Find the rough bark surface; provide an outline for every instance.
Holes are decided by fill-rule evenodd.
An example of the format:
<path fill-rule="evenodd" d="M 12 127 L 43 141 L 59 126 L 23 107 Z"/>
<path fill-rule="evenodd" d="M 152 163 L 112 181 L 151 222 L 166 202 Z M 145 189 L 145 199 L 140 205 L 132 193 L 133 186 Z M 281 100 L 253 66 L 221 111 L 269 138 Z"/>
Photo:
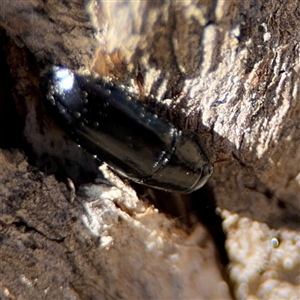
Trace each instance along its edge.
<path fill-rule="evenodd" d="M 4 1 L 0 2 L 1 44 L 13 83 L 13 97 L 23 124 L 23 137 L 35 158 L 32 167 L 20 151 L 3 150 L 0 157 L 1 211 L 1 297 L 9 299 L 62 299 L 164 299 L 226 299 L 235 298 L 299 299 L 300 239 L 300 9 L 298 1 L 182 1 L 177 2 L 151 1 L 116 2 L 95 0 L 89 1 Z M 91 73 L 123 85 L 180 128 L 188 128 L 202 135 L 216 169 L 208 185 L 217 203 L 227 237 L 226 244 L 229 261 L 226 277 L 215 255 L 214 244 L 203 226 L 195 221 L 188 231 L 137 197 L 134 190 L 103 168 L 103 172 L 116 186 L 82 184 L 92 180 L 98 168 L 95 160 L 66 137 L 44 109 L 40 79 L 52 64 L 64 65 L 80 73 Z M 70 180 L 68 188 L 53 177 L 38 171 L 36 166 L 50 173 L 61 172 L 75 182 L 76 192 Z M 0 143 L 9 134 L 1 121 Z M 5 108 L 3 95 L 0 108 Z M 13 119 L 6 124 L 15 124 Z"/>

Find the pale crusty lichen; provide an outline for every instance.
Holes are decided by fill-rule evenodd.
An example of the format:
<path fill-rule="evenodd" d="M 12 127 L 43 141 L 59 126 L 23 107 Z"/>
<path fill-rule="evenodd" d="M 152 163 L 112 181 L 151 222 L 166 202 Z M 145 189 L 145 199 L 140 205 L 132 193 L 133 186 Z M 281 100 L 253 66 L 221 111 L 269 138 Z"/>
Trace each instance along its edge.
<path fill-rule="evenodd" d="M 189 235 L 175 225 L 174 220 L 168 218 L 153 207 L 137 203 L 141 201 L 135 195 L 131 193 L 132 201 L 139 209 L 128 210 L 128 213 L 118 208 L 114 203 L 124 196 L 124 191 L 120 193 L 119 187 L 107 189 L 102 185 L 97 187 L 90 185 L 85 187 L 82 201 L 84 212 L 81 218 L 87 230 L 81 231 L 79 240 L 83 241 L 93 236 L 93 240 L 98 241 L 98 245 L 89 254 L 92 264 L 100 271 L 100 266 L 105 266 L 105 276 L 111 282 L 109 287 L 103 286 L 109 294 L 113 295 L 116 288 L 127 298 L 136 299 L 205 299 L 231 299 L 227 284 L 222 277 L 215 255 L 214 245 L 203 226 L 199 225 L 194 228 L 193 232 Z M 93 200 L 85 196 L 93 194 Z"/>
<path fill-rule="evenodd" d="M 227 235 L 226 247 L 230 262 L 228 268 L 229 274 L 234 288 L 234 292 L 237 299 L 300 299 L 300 235 L 299 231 L 286 228 L 272 229 L 265 224 L 223 210 L 221 214 L 224 219 L 223 224 L 223 228 Z"/>

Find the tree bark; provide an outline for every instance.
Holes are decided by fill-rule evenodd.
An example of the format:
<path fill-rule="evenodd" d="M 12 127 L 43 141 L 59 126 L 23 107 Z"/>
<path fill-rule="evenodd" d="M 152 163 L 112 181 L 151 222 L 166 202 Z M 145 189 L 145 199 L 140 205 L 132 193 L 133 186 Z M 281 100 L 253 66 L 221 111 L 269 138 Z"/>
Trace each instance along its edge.
<path fill-rule="evenodd" d="M 19 151 L 1 151 L 0 162 L 2 244 L 1 248 L 2 298 L 50 299 L 164 299 L 210 299 L 280 298 L 283 292 L 289 297 L 299 298 L 299 258 L 300 198 L 300 8 L 297 1 L 192 1 L 174 2 L 152 1 L 116 2 L 95 0 L 87 1 L 29 1 L 4 1 L 0 3 L 0 20 L 2 47 L 13 83 L 12 95 L 23 125 L 22 132 L 24 143 L 19 144 Z M 200 222 L 193 220 L 191 228 L 165 215 L 137 196 L 134 190 L 103 167 L 103 172 L 116 186 L 93 183 L 98 166 L 93 157 L 73 143 L 54 122 L 44 107 L 41 85 L 45 72 L 53 65 L 63 65 L 78 73 L 99 76 L 123 86 L 179 128 L 187 128 L 200 134 L 215 167 L 214 173 L 207 185 L 217 204 L 227 238 L 226 246 L 229 262 L 226 276 L 216 256 L 216 249 L 209 234 Z M 16 116 L 1 123 L 2 142 L 8 140 L 6 124 L 13 126 Z M 156 201 L 164 203 L 168 197 L 156 195 Z M 194 215 L 190 210 L 183 212 L 178 205 L 180 213 Z"/>

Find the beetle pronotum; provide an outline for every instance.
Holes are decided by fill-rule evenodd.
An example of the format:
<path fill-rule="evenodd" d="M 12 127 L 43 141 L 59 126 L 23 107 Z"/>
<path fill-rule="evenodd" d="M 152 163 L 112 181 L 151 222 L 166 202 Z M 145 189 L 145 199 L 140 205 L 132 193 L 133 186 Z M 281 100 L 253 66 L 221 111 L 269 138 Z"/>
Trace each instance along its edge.
<path fill-rule="evenodd" d="M 54 67 L 47 76 L 46 85 L 46 99 L 49 106 L 60 122 L 65 131 L 78 143 L 84 148 L 104 161 L 119 174 L 126 177 L 135 182 L 156 188 L 174 192 L 189 193 L 196 190 L 205 184 L 213 172 L 213 166 L 210 162 L 202 145 L 199 135 L 189 130 L 179 130 L 164 118 L 159 116 L 137 99 L 118 87 L 102 80 L 76 74 L 63 67 Z"/>

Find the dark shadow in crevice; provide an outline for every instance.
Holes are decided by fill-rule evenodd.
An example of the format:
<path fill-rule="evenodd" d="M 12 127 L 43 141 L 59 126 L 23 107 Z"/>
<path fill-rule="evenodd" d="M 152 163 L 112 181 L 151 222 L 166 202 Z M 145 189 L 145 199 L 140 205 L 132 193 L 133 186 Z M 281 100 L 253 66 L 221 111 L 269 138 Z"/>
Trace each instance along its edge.
<path fill-rule="evenodd" d="M 29 144 L 23 141 L 22 149 L 25 153 L 28 159 L 28 163 L 33 166 L 37 168 L 46 175 L 54 175 L 57 181 L 66 183 L 68 178 L 72 180 L 76 188 L 82 184 L 90 183 L 95 181 L 95 179 L 101 175 L 97 170 L 96 167 L 94 169 L 90 168 L 85 169 L 82 165 L 75 161 L 70 159 L 56 156 L 50 154 L 45 151 L 42 155 L 37 155 Z"/>
<path fill-rule="evenodd" d="M 216 203 L 213 192 L 209 187 L 209 185 L 205 185 L 204 187 L 196 191 L 190 195 L 192 204 L 191 208 L 198 218 L 199 221 L 206 227 L 210 234 L 215 244 L 221 262 L 225 267 L 229 261 L 225 247 L 226 236 L 223 230 L 222 225 L 222 219 L 216 212 Z"/>
<path fill-rule="evenodd" d="M 13 83 L 9 72 L 9 68 L 6 61 L 6 56 L 3 47 L 7 42 L 8 38 L 3 30 L 0 29 L 0 148 L 8 149 L 11 148 L 19 148 L 21 144 L 21 136 L 23 125 L 20 117 L 16 109 L 14 100 L 11 93 Z"/>

